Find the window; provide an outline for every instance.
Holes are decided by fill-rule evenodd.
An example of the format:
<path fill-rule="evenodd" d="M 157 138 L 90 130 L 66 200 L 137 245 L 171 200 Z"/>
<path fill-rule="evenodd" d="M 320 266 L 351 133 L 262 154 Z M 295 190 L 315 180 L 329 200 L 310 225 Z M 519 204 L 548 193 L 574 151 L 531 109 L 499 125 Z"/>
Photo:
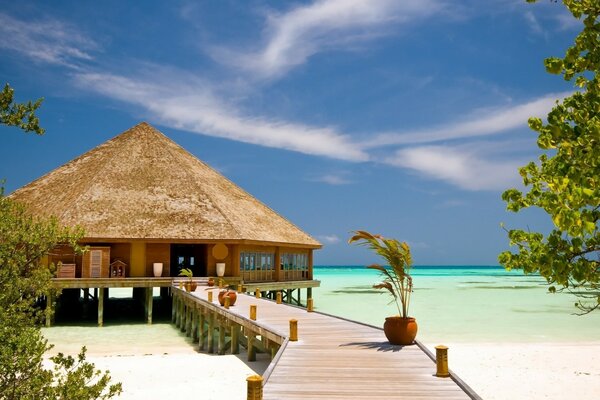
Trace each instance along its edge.
<path fill-rule="evenodd" d="M 266 281 L 273 280 L 274 260 L 274 253 L 258 252 L 240 252 L 240 268 L 243 281 Z"/>
<path fill-rule="evenodd" d="M 281 268 L 283 277 L 283 280 L 299 280 L 308 279 L 308 254 L 302 253 L 282 253 L 280 257 Z"/>

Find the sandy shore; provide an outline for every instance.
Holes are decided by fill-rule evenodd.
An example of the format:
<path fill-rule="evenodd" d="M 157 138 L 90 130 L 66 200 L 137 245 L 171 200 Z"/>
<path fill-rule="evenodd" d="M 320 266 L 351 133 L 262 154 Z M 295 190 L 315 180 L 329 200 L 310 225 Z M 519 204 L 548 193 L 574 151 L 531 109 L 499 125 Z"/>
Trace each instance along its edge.
<path fill-rule="evenodd" d="M 245 354 L 218 356 L 199 353 L 191 341 L 169 324 L 150 325 L 124 325 L 99 328 L 93 327 L 57 327 L 43 330 L 45 335 L 56 346 L 53 352 L 77 353 L 82 344 L 88 347 L 88 359 L 96 364 L 97 368 L 110 371 L 115 381 L 123 382 L 124 392 L 120 399 L 183 398 L 192 393 L 203 399 L 220 399 L 224 396 L 233 399 L 244 399 L 246 394 L 246 377 L 264 372 L 270 361 L 268 355 L 260 354 L 257 362 L 245 362 Z M 600 341 L 585 343 L 445 343 L 449 348 L 449 367 L 484 399 L 497 400 L 512 399 L 600 399 Z"/>
<path fill-rule="evenodd" d="M 600 342 L 583 343 L 447 343 L 449 350 L 449 367 L 484 399 L 506 400 L 523 399 L 600 399 Z"/>

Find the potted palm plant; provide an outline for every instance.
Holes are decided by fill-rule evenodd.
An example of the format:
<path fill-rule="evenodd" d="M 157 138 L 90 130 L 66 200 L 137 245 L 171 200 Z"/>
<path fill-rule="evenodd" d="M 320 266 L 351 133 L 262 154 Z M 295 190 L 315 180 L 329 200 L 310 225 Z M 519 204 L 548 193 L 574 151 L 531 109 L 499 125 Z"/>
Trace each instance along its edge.
<path fill-rule="evenodd" d="M 184 268 L 180 271 L 179 276 L 184 276 L 189 278 L 189 281 L 184 284 L 186 291 L 190 292 L 195 291 L 197 287 L 197 283 L 193 281 L 193 273 L 191 269 L 187 268 Z"/>
<path fill-rule="evenodd" d="M 390 268 L 378 264 L 374 264 L 367 267 L 378 271 L 383 279 L 381 283 L 375 284 L 372 288 L 385 290 L 391 294 L 398 310 L 398 316 L 387 317 L 384 326 L 385 335 L 391 344 L 406 345 L 413 343 L 416 336 L 418 327 L 415 318 L 409 316 L 408 312 L 413 285 L 410 270 L 412 263 L 410 248 L 406 242 L 400 242 L 396 239 L 386 238 L 380 235 L 374 235 L 368 232 L 359 230 L 355 232 L 348 242 L 366 246 L 384 259 Z"/>

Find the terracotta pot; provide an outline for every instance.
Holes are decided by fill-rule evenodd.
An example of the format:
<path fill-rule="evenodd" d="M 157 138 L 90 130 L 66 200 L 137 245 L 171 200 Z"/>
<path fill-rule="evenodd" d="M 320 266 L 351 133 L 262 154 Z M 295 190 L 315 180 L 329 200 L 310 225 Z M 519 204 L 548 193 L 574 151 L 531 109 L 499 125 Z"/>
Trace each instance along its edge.
<path fill-rule="evenodd" d="M 392 317 L 387 317 L 384 326 L 384 332 L 390 344 L 399 345 L 408 345 L 413 343 L 417 333 L 418 327 L 415 318 L 410 317 L 406 318 L 403 318 L 399 316 L 394 316 Z"/>
<path fill-rule="evenodd" d="M 208 279 L 207 284 L 210 288 L 211 287 L 215 285 L 215 282 L 213 278 L 212 277 Z"/>
<path fill-rule="evenodd" d="M 189 281 L 184 283 L 185 290 L 188 292 L 192 292 L 196 290 L 197 286 L 197 283 L 192 281 L 193 282 L 189 282 Z"/>
<path fill-rule="evenodd" d="M 229 297 L 230 302 L 229 305 L 232 306 L 234 305 L 237 299 L 237 295 L 235 291 L 223 290 L 225 291 L 220 291 L 218 297 L 219 302 L 223 307 L 225 303 L 225 296 Z"/>

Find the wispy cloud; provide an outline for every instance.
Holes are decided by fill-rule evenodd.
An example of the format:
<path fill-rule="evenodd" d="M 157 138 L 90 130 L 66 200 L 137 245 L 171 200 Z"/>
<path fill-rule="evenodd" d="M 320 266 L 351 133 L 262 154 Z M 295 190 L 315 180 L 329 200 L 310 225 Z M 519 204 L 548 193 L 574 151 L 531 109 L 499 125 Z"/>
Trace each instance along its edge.
<path fill-rule="evenodd" d="M 246 115 L 234 104 L 226 104 L 212 93 L 208 84 L 195 84 L 188 79 L 179 81 L 171 75 L 165 83 L 159 76 L 134 78 L 104 73 L 77 73 L 75 78 L 80 85 L 109 97 L 142 107 L 152 119 L 167 126 L 192 132 L 264 146 L 284 149 L 312 155 L 321 156 L 350 161 L 367 161 L 368 156 L 350 137 L 339 132 L 334 127 L 317 127 L 264 117 Z"/>
<path fill-rule="evenodd" d="M 77 30 L 58 20 L 47 18 L 41 20 L 29 21 L 21 20 L 0 12 L 0 48 L 16 51 L 26 56 L 35 62 L 41 62 L 66 66 L 77 69 L 77 62 L 93 60 L 91 52 L 98 49 L 98 45 L 92 40 Z"/>
<path fill-rule="evenodd" d="M 525 161 L 508 157 L 491 157 L 495 151 L 495 143 L 488 143 L 475 146 L 423 146 L 400 149 L 393 156 L 384 160 L 387 164 L 416 171 L 426 177 L 441 180 L 467 190 L 499 190 L 515 185 L 519 182 L 518 169 Z"/>
<path fill-rule="evenodd" d="M 235 67 L 248 70 L 263 77 L 278 77 L 294 67 L 304 63 L 312 56 L 325 50 L 350 48 L 384 34 L 392 25 L 395 31 L 401 26 L 426 18 L 442 9 L 441 2 L 434 0 L 369 0 L 319 0 L 310 4 L 296 7 L 285 13 L 269 13 L 264 31 L 264 43 L 258 50 L 251 52 L 220 48 L 213 49 L 212 55 L 218 60 Z"/>
<path fill-rule="evenodd" d="M 327 244 L 335 244 L 340 242 L 340 238 L 336 235 L 334 234 L 330 234 L 332 235 L 316 235 L 317 239 Z"/>
<path fill-rule="evenodd" d="M 313 182 L 319 182 L 327 184 L 336 186 L 341 185 L 346 185 L 354 183 L 353 181 L 349 179 L 345 176 L 347 174 L 336 174 L 330 173 L 332 174 L 326 174 L 308 179 Z"/>
<path fill-rule="evenodd" d="M 364 143 L 365 148 L 371 148 L 394 145 L 422 144 L 457 139 L 472 138 L 497 134 L 526 125 L 530 116 L 542 116 L 548 113 L 557 99 L 562 99 L 572 93 L 554 93 L 526 103 L 502 108 L 478 110 L 470 114 L 468 118 L 463 120 L 425 129 L 413 131 L 380 134 Z"/>
<path fill-rule="evenodd" d="M 534 33 L 538 35 L 545 36 L 546 32 L 545 31 L 536 17 L 531 11 L 527 11 L 524 13 L 524 17 L 528 23 L 528 24 L 530 28 Z"/>

